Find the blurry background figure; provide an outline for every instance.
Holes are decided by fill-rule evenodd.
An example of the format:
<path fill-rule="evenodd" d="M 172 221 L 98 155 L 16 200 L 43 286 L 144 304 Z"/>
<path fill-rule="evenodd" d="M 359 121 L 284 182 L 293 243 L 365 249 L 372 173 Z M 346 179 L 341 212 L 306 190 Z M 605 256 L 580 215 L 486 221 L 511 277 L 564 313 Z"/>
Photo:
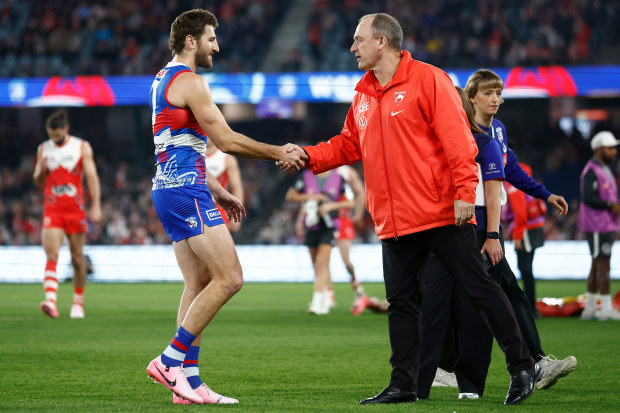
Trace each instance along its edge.
<path fill-rule="evenodd" d="M 620 209 L 616 179 L 609 166 L 617 159 L 617 147 L 620 143 L 610 131 L 603 131 L 596 134 L 591 141 L 591 147 L 595 155 L 588 161 L 581 175 L 581 201 L 578 225 L 585 232 L 592 256 L 592 265 L 587 281 L 587 297 L 586 306 L 581 315 L 581 320 L 588 320 L 595 317 L 601 321 L 612 319 L 620 320 L 620 313 L 612 309 L 610 290 L 610 263 L 611 253 L 616 231 L 620 228 L 618 221 L 620 214 Z M 600 293 L 601 308 L 600 312 L 596 312 L 597 293 Z"/>
<path fill-rule="evenodd" d="M 295 183 L 288 191 L 286 195 L 286 201 L 302 203 L 303 213 L 300 219 L 305 230 L 304 244 L 309 248 L 315 274 L 313 297 L 308 312 L 317 315 L 328 314 L 331 307 L 335 306 L 335 302 L 329 266 L 331 253 L 334 243 L 334 231 L 340 208 L 353 208 L 354 202 L 344 195 L 351 192 L 350 187 L 340 174 L 328 171 L 315 176 L 308 170 L 304 170 Z M 298 235 L 301 229 L 298 224 Z"/>
<path fill-rule="evenodd" d="M 223 187 L 243 203 L 244 203 L 244 192 L 240 169 L 237 159 L 232 155 L 220 151 L 211 140 L 207 141 L 207 150 L 205 158 L 206 166 L 207 170 L 214 176 Z M 230 221 L 221 207 L 216 204 L 229 230 L 233 233 L 241 229 L 241 221 L 237 222 Z"/>
<path fill-rule="evenodd" d="M 84 318 L 83 297 L 86 280 L 86 265 L 83 253 L 83 247 L 88 226 L 84 202 L 84 193 L 82 181 L 83 173 L 86 177 L 91 201 L 89 216 L 94 223 L 101 219 L 100 186 L 93 155 L 93 151 L 89 143 L 79 138 L 69 135 L 69 125 L 66 112 L 60 109 L 46 119 L 46 128 L 49 139 L 39 145 L 33 177 L 35 184 L 44 190 L 45 199 L 41 240 L 46 254 L 46 264 L 43 284 L 46 300 L 40 303 L 40 311 L 52 318 L 57 318 L 59 314 L 57 308 L 58 275 L 56 267 L 60 248 L 66 235 L 68 239 L 71 253 L 71 261 L 74 273 L 73 278 L 74 291 L 73 302 L 70 313 L 70 318 Z"/>
<path fill-rule="evenodd" d="M 352 287 L 355 293 L 355 298 L 351 310 L 354 315 L 360 315 L 363 311 L 367 304 L 368 298 L 359 280 L 356 278 L 354 266 L 350 259 L 350 249 L 355 237 L 355 227 L 361 227 L 363 224 L 364 214 L 366 210 L 365 197 L 365 191 L 361 180 L 358 174 L 352 166 L 344 165 L 335 170 L 349 185 L 352 192 L 343 195 L 341 200 L 352 199 L 355 205 L 353 216 L 349 208 L 343 208 L 339 210 L 335 236 L 337 240 L 337 245 L 346 268 L 351 278 Z"/>
<path fill-rule="evenodd" d="M 524 287 L 524 290 L 535 318 L 541 318 L 536 308 L 535 278 L 533 272 L 533 262 L 535 250 L 544 244 L 544 233 L 545 215 L 547 211 L 547 207 L 544 201 L 524 193 L 506 181 L 503 182 L 508 198 L 508 202 L 502 209 L 502 220 L 509 222 L 507 233 L 511 233 L 517 256 L 517 261 Z M 533 176 L 530 166 L 521 162 L 519 164 L 528 175 Z"/>

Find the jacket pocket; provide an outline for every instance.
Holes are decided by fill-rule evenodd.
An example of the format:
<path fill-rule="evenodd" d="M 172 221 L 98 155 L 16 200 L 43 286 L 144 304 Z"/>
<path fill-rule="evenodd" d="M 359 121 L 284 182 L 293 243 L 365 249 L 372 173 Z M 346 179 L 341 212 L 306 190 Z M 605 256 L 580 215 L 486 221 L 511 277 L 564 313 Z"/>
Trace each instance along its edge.
<path fill-rule="evenodd" d="M 438 192 L 437 189 L 435 178 L 431 164 L 427 160 L 426 165 L 427 167 L 424 176 L 430 195 L 434 201 L 440 201 L 441 197 Z"/>

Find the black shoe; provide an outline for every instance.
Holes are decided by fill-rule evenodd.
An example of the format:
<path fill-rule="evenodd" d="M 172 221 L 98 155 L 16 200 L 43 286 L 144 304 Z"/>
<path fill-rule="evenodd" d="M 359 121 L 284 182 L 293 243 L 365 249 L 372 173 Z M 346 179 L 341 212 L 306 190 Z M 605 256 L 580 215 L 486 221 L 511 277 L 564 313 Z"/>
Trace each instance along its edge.
<path fill-rule="evenodd" d="M 511 375 L 510 385 L 504 405 L 518 405 L 530 396 L 534 390 L 536 383 L 542 374 L 542 371 L 538 365 L 534 363 L 534 366 L 526 370 L 523 370 Z"/>
<path fill-rule="evenodd" d="M 418 398 L 416 392 L 408 391 L 397 388 L 390 385 L 391 386 L 386 387 L 382 392 L 373 397 L 365 399 L 360 402 L 361 405 L 383 403 L 383 404 L 390 403 L 417 402 Z"/>

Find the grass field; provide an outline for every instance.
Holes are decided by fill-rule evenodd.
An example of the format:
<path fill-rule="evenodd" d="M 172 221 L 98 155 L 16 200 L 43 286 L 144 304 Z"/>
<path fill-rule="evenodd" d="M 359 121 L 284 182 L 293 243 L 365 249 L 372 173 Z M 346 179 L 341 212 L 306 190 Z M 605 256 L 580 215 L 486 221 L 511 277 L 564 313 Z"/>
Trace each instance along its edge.
<path fill-rule="evenodd" d="M 390 371 L 386 316 L 368 313 L 355 317 L 348 312 L 353 296 L 348 285 L 339 283 L 335 288 L 338 305 L 329 316 L 308 316 L 305 311 L 312 292 L 310 284 L 246 284 L 242 290 L 218 315 L 206 331 L 200 358 L 201 376 L 217 391 L 241 400 L 237 406 L 173 406 L 171 393 L 148 379 L 145 369 L 149 361 L 164 349 L 174 333 L 176 308 L 183 285 L 176 283 L 154 284 L 89 284 L 86 293 L 86 320 L 73 320 L 68 317 L 72 291 L 70 284 L 60 285 L 59 304 L 60 318 L 52 321 L 37 310 L 42 294 L 40 285 L 0 284 L 0 411 L 42 411 L 111 412 L 210 410 L 249 412 L 343 412 L 348 411 L 381 412 L 469 412 L 518 410 L 522 412 L 611 412 L 620 410 L 620 322 L 583 322 L 576 318 L 540 319 L 538 323 L 544 350 L 561 358 L 573 353 L 579 361 L 576 370 L 549 390 L 537 391 L 520 407 L 503 407 L 509 379 L 501 351 L 495 347 L 484 398 L 477 400 L 457 400 L 457 389 L 433 388 L 430 399 L 419 403 L 384 406 L 359 406 L 359 400 L 377 393 L 388 383 Z M 537 284 L 539 296 L 577 295 L 585 290 L 585 281 L 542 281 Z M 367 288 L 374 296 L 385 296 L 382 284 L 368 284 Z M 620 281 L 612 284 L 613 293 L 620 288 Z"/>

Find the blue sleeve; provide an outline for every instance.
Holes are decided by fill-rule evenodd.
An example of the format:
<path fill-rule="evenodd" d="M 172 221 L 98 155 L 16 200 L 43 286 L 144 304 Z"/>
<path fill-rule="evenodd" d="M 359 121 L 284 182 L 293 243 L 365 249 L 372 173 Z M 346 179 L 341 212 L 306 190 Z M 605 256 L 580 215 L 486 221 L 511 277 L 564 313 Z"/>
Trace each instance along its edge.
<path fill-rule="evenodd" d="M 505 175 L 503 163 L 503 157 L 500 145 L 496 140 L 490 139 L 484 149 L 484 153 L 481 161 L 482 180 L 485 181 L 496 179 L 504 179 Z"/>
<path fill-rule="evenodd" d="M 546 201 L 551 194 L 545 187 L 545 186 L 537 182 L 524 171 L 519 164 L 516 155 L 509 147 L 507 150 L 507 160 L 505 170 L 506 180 L 518 189 L 533 197 L 541 199 Z"/>

